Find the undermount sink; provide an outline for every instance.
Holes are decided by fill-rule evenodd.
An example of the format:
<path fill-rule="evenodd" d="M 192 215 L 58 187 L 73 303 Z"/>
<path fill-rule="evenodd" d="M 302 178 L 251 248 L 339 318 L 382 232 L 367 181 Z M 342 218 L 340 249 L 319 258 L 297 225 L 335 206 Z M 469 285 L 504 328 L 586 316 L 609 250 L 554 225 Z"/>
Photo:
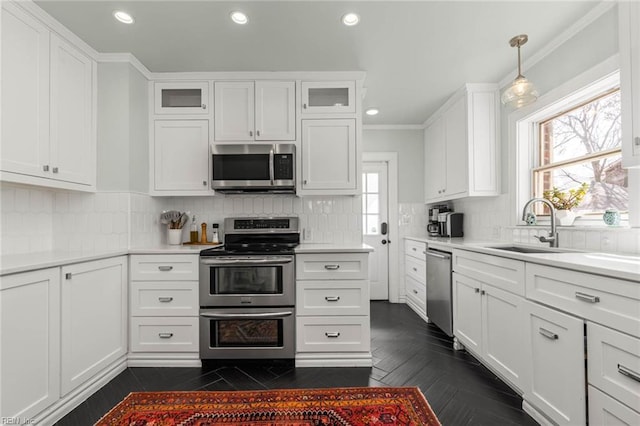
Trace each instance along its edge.
<path fill-rule="evenodd" d="M 539 253 L 561 253 L 570 252 L 574 250 L 566 250 L 555 248 L 539 248 L 535 247 L 515 246 L 494 246 L 492 247 L 486 247 L 488 248 L 508 251 L 522 253 L 528 253 L 532 254 Z"/>

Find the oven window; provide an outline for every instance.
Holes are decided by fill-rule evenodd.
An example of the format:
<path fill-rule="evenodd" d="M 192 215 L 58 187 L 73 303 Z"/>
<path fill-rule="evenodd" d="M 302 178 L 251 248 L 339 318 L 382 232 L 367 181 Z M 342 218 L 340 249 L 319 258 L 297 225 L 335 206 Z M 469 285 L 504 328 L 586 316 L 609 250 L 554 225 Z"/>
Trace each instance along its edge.
<path fill-rule="evenodd" d="M 210 294 L 233 294 L 237 295 L 254 294 L 283 294 L 282 266 L 250 266 L 248 267 L 217 267 L 212 270 Z"/>
<path fill-rule="evenodd" d="M 261 319 L 259 320 L 215 320 L 215 324 L 211 324 L 211 343 L 216 342 L 211 346 L 220 347 L 283 347 L 283 319 Z"/>
<path fill-rule="evenodd" d="M 213 180 L 270 180 L 269 161 L 269 156 L 264 154 L 239 154 L 235 155 L 232 154 L 228 155 L 213 155 Z"/>

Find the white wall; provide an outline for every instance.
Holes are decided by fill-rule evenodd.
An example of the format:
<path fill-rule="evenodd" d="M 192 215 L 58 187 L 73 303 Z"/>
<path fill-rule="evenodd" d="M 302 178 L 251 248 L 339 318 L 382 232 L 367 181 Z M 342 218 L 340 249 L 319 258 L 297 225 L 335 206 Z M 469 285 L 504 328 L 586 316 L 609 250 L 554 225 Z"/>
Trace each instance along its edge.
<path fill-rule="evenodd" d="M 144 76 L 132 66 L 128 64 L 129 72 L 129 157 L 130 161 L 129 168 L 129 178 L 130 176 L 129 190 L 147 193 L 149 189 L 149 119 L 148 82 Z"/>

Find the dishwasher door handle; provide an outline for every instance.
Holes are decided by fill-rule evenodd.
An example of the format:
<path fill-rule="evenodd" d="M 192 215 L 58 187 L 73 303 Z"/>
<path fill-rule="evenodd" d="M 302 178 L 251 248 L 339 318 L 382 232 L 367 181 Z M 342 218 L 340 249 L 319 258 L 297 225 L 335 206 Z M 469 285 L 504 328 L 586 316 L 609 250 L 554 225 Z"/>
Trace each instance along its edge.
<path fill-rule="evenodd" d="M 426 253 L 427 256 L 433 257 L 446 260 L 451 258 L 451 255 L 449 254 L 443 253 L 445 254 L 441 254 L 437 252 L 429 251 L 429 249 Z"/>

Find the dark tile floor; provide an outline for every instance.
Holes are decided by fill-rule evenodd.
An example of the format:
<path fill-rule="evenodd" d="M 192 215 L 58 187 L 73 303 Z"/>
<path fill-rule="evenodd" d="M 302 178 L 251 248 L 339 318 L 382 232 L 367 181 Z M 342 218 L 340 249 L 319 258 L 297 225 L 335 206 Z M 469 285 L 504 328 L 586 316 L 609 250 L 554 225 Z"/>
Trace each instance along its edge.
<path fill-rule="evenodd" d="M 427 324 L 405 305 L 382 302 L 371 302 L 372 348 L 374 363 L 373 368 L 294 368 L 293 363 L 284 361 L 262 362 L 208 363 L 201 368 L 128 368 L 61 420 L 57 425 L 91 425 L 129 393 L 133 391 L 204 390 L 244 390 L 290 388 L 316 388 L 350 386 L 416 386 L 421 389 L 443 425 L 536 425 L 535 421 L 522 411 L 520 397 L 467 353 L 453 351 L 451 339 L 434 326 Z"/>

